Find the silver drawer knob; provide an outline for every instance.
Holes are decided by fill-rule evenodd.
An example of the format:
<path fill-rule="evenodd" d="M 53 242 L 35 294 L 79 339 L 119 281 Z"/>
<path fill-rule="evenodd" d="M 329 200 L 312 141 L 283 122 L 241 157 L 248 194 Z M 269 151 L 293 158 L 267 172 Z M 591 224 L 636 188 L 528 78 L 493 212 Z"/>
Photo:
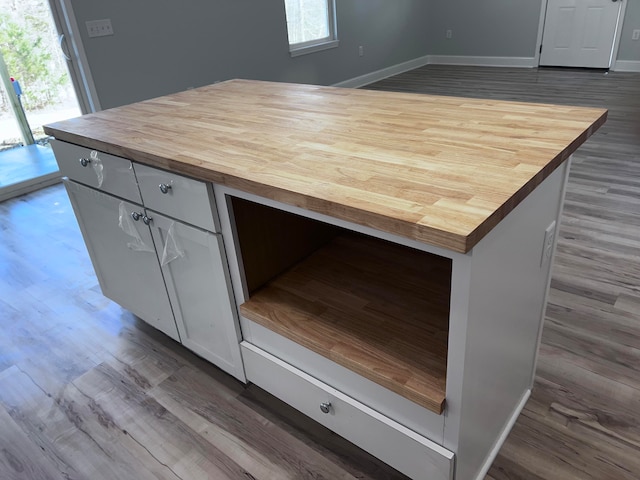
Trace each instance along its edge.
<path fill-rule="evenodd" d="M 331 402 L 324 402 L 320 404 L 320 409 L 323 413 L 327 414 L 331 412 L 332 406 Z"/>
<path fill-rule="evenodd" d="M 142 216 L 141 213 L 137 212 L 133 212 L 129 215 L 131 215 L 131 217 L 134 221 L 138 221 L 141 217 Z"/>
<path fill-rule="evenodd" d="M 160 183 L 159 188 L 163 194 L 167 194 L 171 189 L 173 187 L 169 184 L 161 184 Z"/>
<path fill-rule="evenodd" d="M 90 164 L 91 160 L 86 158 L 80 158 L 79 160 L 80 164 L 84 167 L 86 167 Z"/>
<path fill-rule="evenodd" d="M 142 218 L 143 221 L 146 225 L 150 225 L 151 221 L 152 223 L 152 218 L 146 215 L 145 214 Z"/>

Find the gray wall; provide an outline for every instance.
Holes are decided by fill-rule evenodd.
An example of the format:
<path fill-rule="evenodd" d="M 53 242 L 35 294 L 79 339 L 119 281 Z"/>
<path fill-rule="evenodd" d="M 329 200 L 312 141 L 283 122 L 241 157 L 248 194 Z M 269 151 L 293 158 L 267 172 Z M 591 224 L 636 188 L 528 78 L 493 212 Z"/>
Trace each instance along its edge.
<path fill-rule="evenodd" d="M 430 54 L 437 55 L 528 57 L 534 57 L 536 46 L 541 8 L 544 0 L 442 0 L 431 2 L 427 24 L 429 32 L 428 40 L 431 47 Z M 451 39 L 445 39 L 446 29 L 451 29 L 453 34 Z"/>
<path fill-rule="evenodd" d="M 289 56 L 284 5 L 283 0 L 183 0 L 179 2 L 167 0 L 71 0 L 100 102 L 103 109 L 232 78 L 244 78 L 322 84 L 332 84 L 429 54 L 426 23 L 429 4 L 426 0 L 337 0 L 339 47 L 329 50 L 293 58 Z M 114 36 L 87 38 L 84 21 L 111 18 Z M 364 57 L 358 57 L 358 45 L 364 46 Z"/>
<path fill-rule="evenodd" d="M 640 41 L 632 41 L 632 31 L 635 29 L 640 29 L 640 0 L 626 0 L 628 1 L 626 10 L 618 56 L 618 60 L 640 61 Z"/>

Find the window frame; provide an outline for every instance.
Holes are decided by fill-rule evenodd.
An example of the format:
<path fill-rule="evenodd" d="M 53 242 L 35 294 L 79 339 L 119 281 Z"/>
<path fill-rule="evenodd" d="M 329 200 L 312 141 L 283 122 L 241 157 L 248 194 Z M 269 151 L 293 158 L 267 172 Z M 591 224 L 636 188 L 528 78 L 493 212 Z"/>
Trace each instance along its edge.
<path fill-rule="evenodd" d="M 329 35 L 322 38 L 293 44 L 289 43 L 289 50 L 291 57 L 295 57 L 320 51 L 338 47 L 339 45 L 339 41 L 337 37 L 337 27 L 336 4 L 336 0 L 326 0 L 328 12 L 328 25 Z M 285 17 L 286 15 L 286 4 L 285 6 Z M 287 41 L 288 39 L 288 31 L 287 33 Z"/>

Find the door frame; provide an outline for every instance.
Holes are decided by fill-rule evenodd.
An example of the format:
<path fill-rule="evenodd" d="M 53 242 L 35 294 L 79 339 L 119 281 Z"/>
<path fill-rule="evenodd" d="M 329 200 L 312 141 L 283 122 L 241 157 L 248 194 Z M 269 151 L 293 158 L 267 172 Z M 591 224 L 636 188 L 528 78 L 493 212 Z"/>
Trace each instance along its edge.
<path fill-rule="evenodd" d="M 85 114 L 100 111 L 101 107 L 89 65 L 82 42 L 80 32 L 70 0 L 48 0 L 56 28 L 61 39 L 60 44 L 67 59 L 67 64 L 72 83 L 77 97 L 81 112 Z"/>
<path fill-rule="evenodd" d="M 615 70 L 615 65 L 617 60 L 621 37 L 621 33 L 625 17 L 627 4 L 629 0 L 618 0 L 621 5 L 620 8 L 614 34 L 613 50 L 610 61 L 609 68 L 611 70 Z M 540 49 L 542 45 L 545 21 L 549 0 L 541 0 L 541 12 L 539 22 L 538 34 L 536 43 L 536 47 L 534 59 L 534 64 L 539 67 L 540 65 Z"/>

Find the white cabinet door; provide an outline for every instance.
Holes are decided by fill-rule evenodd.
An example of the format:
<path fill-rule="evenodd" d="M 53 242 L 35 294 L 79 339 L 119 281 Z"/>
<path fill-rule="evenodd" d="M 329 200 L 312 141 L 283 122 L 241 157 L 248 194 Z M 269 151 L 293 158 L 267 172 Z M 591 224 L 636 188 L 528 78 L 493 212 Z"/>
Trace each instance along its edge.
<path fill-rule="evenodd" d="M 147 214 L 151 219 L 151 228 L 161 263 L 166 285 L 183 345 L 242 381 L 245 380 L 239 345 L 240 340 L 239 325 L 232 296 L 228 268 L 221 235 L 202 230 L 171 219 L 148 209 Z"/>
<path fill-rule="evenodd" d="M 144 212 L 141 207 L 65 179 L 64 182 L 73 207 L 103 293 L 105 295 L 164 333 L 179 341 L 178 333 L 149 228 L 141 220 L 128 222 L 138 236 L 125 233 L 120 221 L 120 213 L 125 212 L 127 216 L 134 212 Z"/>

